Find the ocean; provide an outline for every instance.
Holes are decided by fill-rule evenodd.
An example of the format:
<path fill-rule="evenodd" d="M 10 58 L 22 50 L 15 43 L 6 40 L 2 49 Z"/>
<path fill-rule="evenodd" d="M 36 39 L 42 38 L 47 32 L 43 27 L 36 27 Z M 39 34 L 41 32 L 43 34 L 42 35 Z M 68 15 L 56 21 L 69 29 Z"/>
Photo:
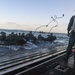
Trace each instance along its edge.
<path fill-rule="evenodd" d="M 22 46 L 8 45 L 0 45 L 0 61 L 4 61 L 4 60 L 13 58 L 19 56 L 30 56 L 31 54 L 35 54 L 39 53 L 37 54 L 42 53 L 51 52 L 55 52 L 59 50 L 62 50 L 64 47 L 66 49 L 68 42 L 69 38 L 68 38 L 67 34 L 63 33 L 53 33 L 53 35 L 54 35 L 58 38 L 52 43 L 47 41 L 43 41 L 39 42 L 36 44 L 33 43 L 29 41 L 27 41 L 27 43 Z M 6 32 L 6 35 L 8 35 L 12 32 L 19 34 L 17 33 L 25 33 L 26 34 L 30 31 L 18 30 L 9 30 L 1 29 L 0 32 Z M 36 36 L 37 37 L 40 33 L 43 37 L 47 37 L 48 33 L 46 31 L 45 33 L 33 32 L 34 36 Z"/>

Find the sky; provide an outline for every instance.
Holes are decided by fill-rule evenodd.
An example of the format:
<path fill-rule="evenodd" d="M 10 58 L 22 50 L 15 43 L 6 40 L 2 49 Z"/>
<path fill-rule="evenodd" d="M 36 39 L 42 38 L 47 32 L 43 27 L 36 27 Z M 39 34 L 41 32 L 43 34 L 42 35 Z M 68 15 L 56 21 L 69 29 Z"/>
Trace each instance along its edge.
<path fill-rule="evenodd" d="M 43 25 L 47 25 L 52 19 L 51 17 L 55 18 L 55 14 L 57 17 L 61 17 L 63 13 L 65 16 L 63 18 L 57 19 L 58 23 L 58 25 L 57 24 L 57 22 L 52 21 L 54 22 L 50 23 L 48 27 L 42 27 L 37 30 L 38 31 L 42 31 L 49 32 L 51 28 L 54 27 L 51 32 L 67 33 L 67 28 L 69 21 L 71 17 L 71 16 L 75 14 L 74 9 L 75 11 L 75 0 L 0 0 L 0 29 L 17 29 L 26 30 L 30 30 L 34 31 L 39 27 Z M 55 28 L 54 26 L 57 25 L 57 28 L 56 26 Z"/>

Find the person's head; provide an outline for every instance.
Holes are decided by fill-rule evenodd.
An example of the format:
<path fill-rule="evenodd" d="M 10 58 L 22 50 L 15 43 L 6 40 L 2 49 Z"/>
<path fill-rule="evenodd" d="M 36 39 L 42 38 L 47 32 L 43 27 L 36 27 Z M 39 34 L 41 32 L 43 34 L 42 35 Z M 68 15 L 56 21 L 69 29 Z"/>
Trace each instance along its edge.
<path fill-rule="evenodd" d="M 18 34 L 21 35 L 21 33 Z"/>
<path fill-rule="evenodd" d="M 28 32 L 31 34 L 32 34 L 32 31 Z"/>
<path fill-rule="evenodd" d="M 14 32 L 11 32 L 11 34 L 14 34 Z"/>
<path fill-rule="evenodd" d="M 21 34 L 24 35 L 24 33 Z"/>

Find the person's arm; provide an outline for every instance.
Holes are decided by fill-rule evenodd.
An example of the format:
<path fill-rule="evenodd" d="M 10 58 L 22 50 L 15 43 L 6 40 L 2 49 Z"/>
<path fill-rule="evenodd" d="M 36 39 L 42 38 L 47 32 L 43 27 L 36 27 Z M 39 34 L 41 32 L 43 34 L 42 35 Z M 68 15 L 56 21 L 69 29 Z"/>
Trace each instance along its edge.
<path fill-rule="evenodd" d="M 72 16 L 68 25 L 67 32 L 68 37 L 69 36 L 71 28 L 73 24 L 73 16 Z"/>

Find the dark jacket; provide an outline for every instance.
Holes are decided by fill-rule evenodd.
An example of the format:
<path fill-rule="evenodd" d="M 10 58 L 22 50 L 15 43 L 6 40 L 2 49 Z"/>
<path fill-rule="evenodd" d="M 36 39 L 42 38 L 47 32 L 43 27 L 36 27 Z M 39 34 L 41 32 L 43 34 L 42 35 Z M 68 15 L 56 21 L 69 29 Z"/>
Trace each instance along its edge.
<path fill-rule="evenodd" d="M 68 26 L 67 30 L 70 31 L 71 29 L 72 24 L 73 25 L 74 18 L 75 16 L 74 14 L 71 18 L 69 23 Z"/>

